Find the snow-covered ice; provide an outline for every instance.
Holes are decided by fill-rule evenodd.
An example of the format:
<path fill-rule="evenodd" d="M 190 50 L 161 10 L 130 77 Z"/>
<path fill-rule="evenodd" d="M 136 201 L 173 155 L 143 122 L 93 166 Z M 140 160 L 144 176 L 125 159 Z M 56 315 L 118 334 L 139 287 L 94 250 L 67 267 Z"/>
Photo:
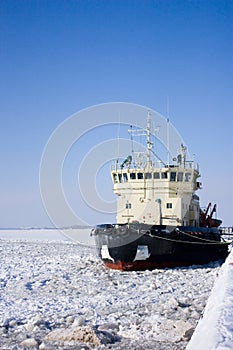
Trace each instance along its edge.
<path fill-rule="evenodd" d="M 18 231 L 0 231 L 0 252 L 1 256 L 0 273 L 0 349 L 38 349 L 42 350 L 67 349 L 145 349 L 185 349 L 205 306 L 215 279 L 220 269 L 219 263 L 213 263 L 208 265 L 140 272 L 121 272 L 106 269 L 96 256 L 93 248 L 77 244 L 70 240 L 64 234 L 54 230 L 22 230 Z"/>
<path fill-rule="evenodd" d="M 207 303 L 203 317 L 199 322 L 194 334 L 186 350 L 206 349 L 204 350 L 226 350 L 233 349 L 233 250 L 232 250 L 222 267 L 214 285 Z"/>

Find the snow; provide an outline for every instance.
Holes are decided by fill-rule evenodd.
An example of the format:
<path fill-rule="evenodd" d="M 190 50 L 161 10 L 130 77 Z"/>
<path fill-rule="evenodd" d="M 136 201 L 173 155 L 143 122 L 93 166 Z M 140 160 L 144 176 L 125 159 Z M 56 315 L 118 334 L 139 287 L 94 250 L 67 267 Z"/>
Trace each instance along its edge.
<path fill-rule="evenodd" d="M 203 317 L 200 321 L 190 342 L 186 350 L 206 349 L 204 350 L 222 350 L 233 349 L 233 251 L 232 249 L 229 255 L 222 267 L 217 278 L 205 309 Z"/>
<path fill-rule="evenodd" d="M 185 349 L 203 311 L 217 275 L 221 270 L 218 262 L 200 266 L 139 272 L 120 272 L 107 269 L 97 257 L 94 248 L 78 244 L 74 241 L 90 242 L 90 230 L 65 231 L 39 230 L 0 230 L 0 252 L 1 256 L 0 273 L 0 349 L 24 349 L 28 348 L 49 350 L 62 349 L 72 350 L 85 349 L 164 349 Z"/>

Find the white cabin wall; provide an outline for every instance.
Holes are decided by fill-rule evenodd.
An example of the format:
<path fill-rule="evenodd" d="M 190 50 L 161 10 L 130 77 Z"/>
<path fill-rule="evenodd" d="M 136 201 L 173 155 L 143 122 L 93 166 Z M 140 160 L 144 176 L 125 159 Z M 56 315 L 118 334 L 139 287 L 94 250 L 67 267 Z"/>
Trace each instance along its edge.
<path fill-rule="evenodd" d="M 122 170 L 112 173 L 114 188 L 114 192 L 117 196 L 117 223 L 124 223 L 136 221 L 153 225 L 157 224 L 172 225 L 190 225 L 191 222 L 198 224 L 199 220 L 199 202 L 191 203 L 196 185 L 196 175 L 194 169 L 183 170 L 183 182 L 176 177 L 176 180 L 171 180 L 170 172 L 182 171 L 180 168 L 172 168 L 172 170 L 165 168 L 155 169 L 160 175 L 158 179 L 148 173 L 145 169 L 135 170 Z M 144 174 L 142 179 L 136 178 L 139 173 Z M 162 174 L 168 174 L 164 179 Z M 189 180 L 185 181 L 187 173 Z M 194 205 L 194 211 L 190 206 Z M 115 181 L 115 175 L 118 180 Z M 130 175 L 134 174 L 134 178 Z"/>
<path fill-rule="evenodd" d="M 154 199 L 148 198 L 145 199 L 143 195 L 143 191 L 136 194 L 135 193 L 129 197 L 128 195 L 124 195 L 118 196 L 117 203 L 117 223 L 125 223 L 134 221 L 138 221 L 142 223 L 152 224 L 152 225 L 156 224 L 160 224 L 160 208 L 158 203 L 156 203 Z"/>

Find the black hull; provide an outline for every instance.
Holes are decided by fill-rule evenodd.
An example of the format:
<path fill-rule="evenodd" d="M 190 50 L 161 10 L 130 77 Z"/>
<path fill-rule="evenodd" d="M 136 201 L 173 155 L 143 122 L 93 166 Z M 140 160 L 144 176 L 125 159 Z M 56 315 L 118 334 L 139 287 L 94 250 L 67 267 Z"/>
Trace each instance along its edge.
<path fill-rule="evenodd" d="M 209 262 L 227 258 L 229 243 L 221 242 L 220 234 L 218 229 L 190 227 L 168 228 L 164 226 L 150 226 L 142 224 L 137 226 L 133 225 L 125 225 L 108 227 L 107 229 L 102 226 L 94 230 L 96 244 L 99 256 L 108 267 L 121 270 L 140 270 L 181 266 L 187 266 L 195 264 L 205 264 Z"/>

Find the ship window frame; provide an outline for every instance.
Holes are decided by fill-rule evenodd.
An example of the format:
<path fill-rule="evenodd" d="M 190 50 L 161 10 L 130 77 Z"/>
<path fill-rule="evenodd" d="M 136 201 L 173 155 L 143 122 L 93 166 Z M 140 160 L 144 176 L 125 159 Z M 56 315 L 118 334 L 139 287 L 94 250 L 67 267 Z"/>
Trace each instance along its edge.
<path fill-rule="evenodd" d="M 161 179 L 167 179 L 168 177 L 168 172 L 166 171 L 164 172 L 162 172 L 161 175 Z"/>
<path fill-rule="evenodd" d="M 124 172 L 123 175 L 123 182 L 128 182 L 128 177 L 127 173 Z"/>
<path fill-rule="evenodd" d="M 122 183 L 123 182 L 123 178 L 122 173 L 118 173 L 118 177 L 119 183 Z"/>
<path fill-rule="evenodd" d="M 170 182 L 176 182 L 176 178 L 177 172 L 175 171 L 171 171 L 170 174 Z"/>
<path fill-rule="evenodd" d="M 145 175 L 145 179 L 148 179 L 146 180 L 151 179 L 152 179 L 152 173 L 150 172 L 146 172 Z"/>
<path fill-rule="evenodd" d="M 113 173 L 113 181 L 114 183 L 118 183 L 118 178 L 117 173 Z"/>
<path fill-rule="evenodd" d="M 154 172 L 153 174 L 153 178 L 156 179 L 160 179 L 160 172 Z"/>
<path fill-rule="evenodd" d="M 143 174 L 144 176 L 143 172 L 138 172 L 137 175 L 137 179 L 139 180 L 143 180 L 144 178 Z"/>
<path fill-rule="evenodd" d="M 185 182 L 190 182 L 191 180 L 191 175 L 192 177 L 191 172 L 186 172 L 185 175 Z"/>
<path fill-rule="evenodd" d="M 182 172 L 178 172 L 177 175 L 177 182 L 183 182 L 183 181 L 184 175 L 183 177 L 184 173 Z"/>
<path fill-rule="evenodd" d="M 130 180 L 136 180 L 136 173 L 134 172 L 132 173 L 130 173 Z"/>

